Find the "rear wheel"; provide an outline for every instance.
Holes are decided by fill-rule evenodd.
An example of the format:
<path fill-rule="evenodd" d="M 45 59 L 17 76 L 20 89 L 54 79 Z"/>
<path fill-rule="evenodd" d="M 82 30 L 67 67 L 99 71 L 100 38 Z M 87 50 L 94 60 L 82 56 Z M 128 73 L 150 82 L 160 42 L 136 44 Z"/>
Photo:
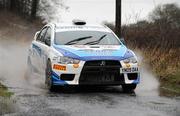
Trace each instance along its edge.
<path fill-rule="evenodd" d="M 126 84 L 122 85 L 122 88 L 124 92 L 131 92 L 135 90 L 137 85 L 135 84 Z"/>
<path fill-rule="evenodd" d="M 46 69 L 46 76 L 45 83 L 50 91 L 53 91 L 54 89 L 53 81 L 52 76 L 52 68 L 51 63 L 48 59 Z"/>

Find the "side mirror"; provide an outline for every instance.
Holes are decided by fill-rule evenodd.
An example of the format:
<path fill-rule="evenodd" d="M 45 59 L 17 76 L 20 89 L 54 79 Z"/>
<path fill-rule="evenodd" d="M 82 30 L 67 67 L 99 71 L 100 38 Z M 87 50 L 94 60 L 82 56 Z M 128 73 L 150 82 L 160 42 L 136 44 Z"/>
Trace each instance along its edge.
<path fill-rule="evenodd" d="M 120 38 L 120 40 L 125 46 L 126 44 L 125 39 L 124 38 Z"/>
<path fill-rule="evenodd" d="M 49 38 L 45 39 L 45 44 L 49 46 L 50 46 L 51 42 L 50 36 Z"/>

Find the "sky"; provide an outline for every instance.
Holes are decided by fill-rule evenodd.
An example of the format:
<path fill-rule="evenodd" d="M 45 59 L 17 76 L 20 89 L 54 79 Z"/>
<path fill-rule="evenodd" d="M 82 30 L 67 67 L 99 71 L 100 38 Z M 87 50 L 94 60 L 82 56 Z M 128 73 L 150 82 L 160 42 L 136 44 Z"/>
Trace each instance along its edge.
<path fill-rule="evenodd" d="M 117 0 L 64 0 L 65 2 L 65 4 L 70 8 L 66 11 L 63 11 L 61 17 L 63 22 L 64 21 L 69 21 L 73 19 L 83 19 L 89 22 L 93 22 L 100 23 L 105 22 L 103 21 L 114 22 L 115 20 L 115 1 Z M 125 24 L 133 23 L 139 20 L 146 19 L 148 19 L 148 15 L 155 7 L 156 6 L 160 4 L 171 3 L 177 3 L 180 7 L 180 0 L 122 0 L 122 23 Z"/>

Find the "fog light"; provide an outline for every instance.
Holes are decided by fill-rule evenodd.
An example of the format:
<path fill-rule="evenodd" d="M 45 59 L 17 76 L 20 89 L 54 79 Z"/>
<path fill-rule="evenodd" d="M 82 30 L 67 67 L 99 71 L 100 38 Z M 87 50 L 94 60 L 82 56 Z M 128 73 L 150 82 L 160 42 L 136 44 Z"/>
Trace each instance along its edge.
<path fill-rule="evenodd" d="M 79 64 L 73 64 L 74 69 L 75 68 L 78 68 L 79 66 Z"/>

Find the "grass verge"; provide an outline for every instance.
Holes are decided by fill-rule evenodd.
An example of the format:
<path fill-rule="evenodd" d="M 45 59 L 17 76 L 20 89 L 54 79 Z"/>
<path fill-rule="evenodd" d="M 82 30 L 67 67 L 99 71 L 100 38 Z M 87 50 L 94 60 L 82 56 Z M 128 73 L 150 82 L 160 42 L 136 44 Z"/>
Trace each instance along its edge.
<path fill-rule="evenodd" d="M 174 95 L 172 96 L 180 96 L 180 72 L 177 72 L 177 73 L 169 75 L 168 77 L 160 80 L 161 84 L 161 89 L 160 90 L 162 95 L 170 96 Z"/>
<path fill-rule="evenodd" d="M 4 115 L 9 113 L 13 113 L 15 108 L 14 107 L 14 102 L 11 98 L 13 97 L 10 97 L 14 94 L 11 92 L 9 92 L 7 87 L 1 84 L 0 85 L 0 115 Z"/>
<path fill-rule="evenodd" d="M 8 91 L 8 88 L 1 84 L 0 85 L 0 96 L 3 97 L 10 97 L 14 94 L 13 93 Z"/>
<path fill-rule="evenodd" d="M 180 57 L 178 53 L 180 52 L 180 48 L 165 50 L 163 50 L 159 48 L 156 48 L 152 49 L 145 49 L 143 52 L 144 57 L 145 55 L 145 63 L 146 63 L 150 64 L 152 68 L 154 73 L 157 75 L 158 79 L 160 82 L 160 93 L 161 95 L 170 96 L 180 96 L 180 63 L 179 61 Z"/>

